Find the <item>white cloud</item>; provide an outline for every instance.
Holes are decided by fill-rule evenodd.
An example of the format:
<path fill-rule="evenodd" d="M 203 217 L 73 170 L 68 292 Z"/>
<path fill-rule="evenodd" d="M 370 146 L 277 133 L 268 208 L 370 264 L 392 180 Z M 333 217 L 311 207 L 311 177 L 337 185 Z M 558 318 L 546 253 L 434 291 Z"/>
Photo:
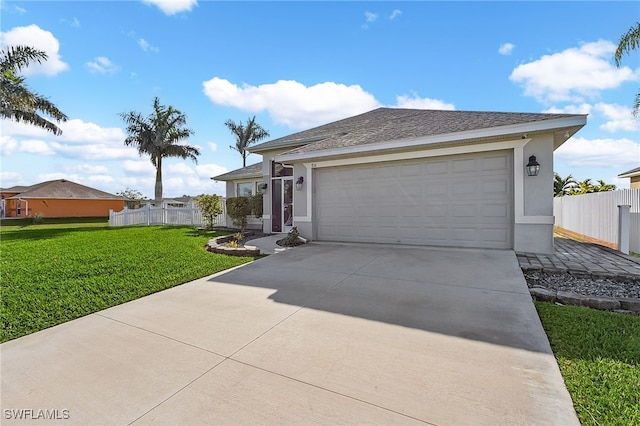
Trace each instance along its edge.
<path fill-rule="evenodd" d="M 636 131 L 640 129 L 640 120 L 636 117 L 634 117 L 632 109 L 626 106 L 616 104 L 598 103 L 594 105 L 586 103 L 578 105 L 568 105 L 561 108 L 553 107 L 543 111 L 549 113 L 587 114 L 597 114 L 604 117 L 608 120 L 603 124 L 598 127 L 601 129 L 613 133 L 620 130 L 625 131 Z"/>
<path fill-rule="evenodd" d="M 616 68 L 611 62 L 616 46 L 609 41 L 601 40 L 596 42 L 586 43 L 577 48 L 570 48 L 558 53 L 544 56 L 537 60 L 515 67 L 509 79 L 522 85 L 525 90 L 525 95 L 532 96 L 543 102 L 569 101 L 574 102 L 582 102 L 586 98 L 596 97 L 603 90 L 616 88 L 626 81 L 634 80 L 639 75 L 627 67 Z"/>
<path fill-rule="evenodd" d="M 211 151 L 216 152 L 217 152 L 217 144 L 213 142 L 208 142 L 208 145 Z"/>
<path fill-rule="evenodd" d="M 296 81 L 288 80 L 280 80 L 275 83 L 252 86 L 244 83 L 241 87 L 224 79 L 216 77 L 203 83 L 203 90 L 205 94 L 214 104 L 234 107 L 251 112 L 268 111 L 274 122 L 294 129 L 308 128 L 365 112 L 380 106 L 379 102 L 370 94 L 357 85 L 348 86 L 332 82 L 321 83 L 308 87 Z"/>
<path fill-rule="evenodd" d="M 390 13 L 389 19 L 392 20 L 398 17 L 402 14 L 402 11 L 398 9 L 394 9 L 391 14 Z"/>
<path fill-rule="evenodd" d="M 0 171 L 0 187 L 5 188 L 11 187 L 16 185 L 20 185 L 25 183 L 23 178 L 21 174 L 17 172 Z"/>
<path fill-rule="evenodd" d="M 228 172 L 229 171 L 226 167 L 211 163 L 207 164 L 196 165 L 195 169 L 198 177 L 210 179 L 212 177 L 220 175 Z"/>
<path fill-rule="evenodd" d="M 109 173 L 109 169 L 105 166 L 94 165 L 90 164 L 80 164 L 72 167 L 67 167 L 66 170 L 77 173 L 94 174 L 105 174 Z"/>
<path fill-rule="evenodd" d="M 18 146 L 18 141 L 11 137 L 3 134 L 0 138 L 0 155 L 7 156 L 13 154 Z"/>
<path fill-rule="evenodd" d="M 375 22 L 378 18 L 378 14 L 373 13 L 368 11 L 367 10 L 364 14 L 366 19 L 366 22 L 369 23 Z"/>
<path fill-rule="evenodd" d="M 515 45 L 511 43 L 505 43 L 501 45 L 498 50 L 499 54 L 504 55 L 510 55 L 515 47 Z"/>
<path fill-rule="evenodd" d="M 99 143 L 123 145 L 126 136 L 121 128 L 115 127 L 103 127 L 91 122 L 85 122 L 79 119 L 71 119 L 67 121 L 60 123 L 59 126 L 64 133 L 60 136 L 55 136 L 41 128 L 9 120 L 1 120 L 3 134 L 6 136 L 17 137 L 25 137 L 50 141 L 82 144 L 93 143 Z"/>
<path fill-rule="evenodd" d="M 140 47 L 145 51 L 149 52 L 159 52 L 159 48 L 148 43 L 144 38 L 140 38 L 137 42 Z"/>
<path fill-rule="evenodd" d="M 90 175 L 85 178 L 85 181 L 89 182 L 92 184 L 100 184 L 105 185 L 114 182 L 115 180 L 112 176 L 108 175 Z"/>
<path fill-rule="evenodd" d="M 626 138 L 618 139 L 599 139 L 571 138 L 555 151 L 555 157 L 564 161 L 571 167 L 597 167 L 623 169 L 635 167 L 640 163 L 640 144 Z"/>
<path fill-rule="evenodd" d="M 39 174 L 37 178 L 38 182 L 42 182 L 54 180 L 63 179 L 69 180 L 81 184 L 82 178 L 79 174 L 72 174 L 60 172 L 53 172 L 51 173 L 47 173 Z"/>
<path fill-rule="evenodd" d="M 41 140 L 29 139 L 31 140 L 21 140 L 19 151 L 35 154 L 49 156 L 56 153 L 51 149 L 47 143 Z"/>
<path fill-rule="evenodd" d="M 145 160 L 139 159 L 141 160 L 128 160 L 124 161 L 121 165 L 122 170 L 128 173 L 142 175 L 151 175 L 155 176 L 155 168 L 149 159 Z"/>
<path fill-rule="evenodd" d="M 456 108 L 453 104 L 447 103 L 441 100 L 428 98 L 421 98 L 414 95 L 412 97 L 405 95 L 401 95 L 396 97 L 396 106 L 400 108 L 421 109 L 453 110 Z"/>
<path fill-rule="evenodd" d="M 67 24 L 71 27 L 75 28 L 79 28 L 80 26 L 80 21 L 75 17 L 74 16 L 72 20 L 68 20 L 64 18 L 61 19 L 60 22 Z"/>
<path fill-rule="evenodd" d="M 143 0 L 144 3 L 154 5 L 158 7 L 161 11 L 167 15 L 173 15 L 182 12 L 186 11 L 190 11 L 197 4 L 197 0 Z"/>
<path fill-rule="evenodd" d="M 108 74 L 112 74 L 118 71 L 119 67 L 111 62 L 107 57 L 96 57 L 94 61 L 88 62 L 87 61 L 86 65 L 92 73 Z"/>
<path fill-rule="evenodd" d="M 0 33 L 0 45 L 4 46 L 27 45 L 46 52 L 48 59 L 40 64 L 36 62 L 31 63 L 28 67 L 22 70 L 22 75 L 47 75 L 52 76 L 69 69 L 69 65 L 62 61 L 59 51 L 60 47 L 59 41 L 55 38 L 51 32 L 42 29 L 33 23 L 32 25 L 22 27 L 16 27 L 6 32 Z"/>
<path fill-rule="evenodd" d="M 547 109 L 542 112 L 546 113 L 551 113 L 556 114 L 560 113 L 569 114 L 590 114 L 593 108 L 593 105 L 585 103 L 578 105 L 568 105 L 561 108 L 556 107 L 552 107 Z"/>
<path fill-rule="evenodd" d="M 64 144 L 56 142 L 50 142 L 50 147 L 58 154 L 71 158 L 86 160 L 118 160 L 128 158 L 136 158 L 138 155 L 136 150 L 132 148 L 123 146 L 119 147 L 110 146 L 105 144 L 88 144 L 81 146 Z"/>
<path fill-rule="evenodd" d="M 613 133 L 619 130 L 628 131 L 635 131 L 640 130 L 640 119 L 634 116 L 631 108 L 622 105 L 614 104 L 599 103 L 595 105 L 595 110 L 605 116 L 608 120 L 605 124 L 601 125 L 600 129 Z"/>
<path fill-rule="evenodd" d="M 190 166 L 183 162 L 177 162 L 179 163 L 170 164 L 165 168 L 166 172 L 166 173 L 170 174 L 193 175 L 195 175 L 195 172 Z"/>

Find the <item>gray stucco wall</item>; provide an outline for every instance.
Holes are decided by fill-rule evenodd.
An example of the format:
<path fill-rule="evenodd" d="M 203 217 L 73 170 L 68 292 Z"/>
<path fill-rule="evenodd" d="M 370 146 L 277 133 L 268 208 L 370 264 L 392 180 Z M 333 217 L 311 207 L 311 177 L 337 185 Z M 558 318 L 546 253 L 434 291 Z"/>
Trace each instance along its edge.
<path fill-rule="evenodd" d="M 522 189 L 515 188 L 515 196 L 524 196 L 524 218 L 516 217 L 514 227 L 514 251 L 552 254 L 554 249 L 553 240 L 553 181 L 554 177 L 553 164 L 553 147 L 554 143 L 552 134 L 547 134 L 534 137 L 523 149 L 523 159 L 519 165 L 517 158 L 514 167 L 521 167 L 523 171 L 530 155 L 535 155 L 537 161 L 541 164 L 539 175 L 534 177 L 528 176 L 524 172 Z"/>

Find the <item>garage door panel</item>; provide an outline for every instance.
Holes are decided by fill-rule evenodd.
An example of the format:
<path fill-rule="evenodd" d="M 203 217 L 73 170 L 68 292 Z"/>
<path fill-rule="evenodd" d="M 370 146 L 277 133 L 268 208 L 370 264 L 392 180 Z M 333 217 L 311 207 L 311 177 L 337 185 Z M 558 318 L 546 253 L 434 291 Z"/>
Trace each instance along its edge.
<path fill-rule="evenodd" d="M 512 151 L 496 152 L 362 165 L 316 170 L 315 181 L 316 230 L 318 239 L 323 240 L 473 247 L 512 248 Z"/>

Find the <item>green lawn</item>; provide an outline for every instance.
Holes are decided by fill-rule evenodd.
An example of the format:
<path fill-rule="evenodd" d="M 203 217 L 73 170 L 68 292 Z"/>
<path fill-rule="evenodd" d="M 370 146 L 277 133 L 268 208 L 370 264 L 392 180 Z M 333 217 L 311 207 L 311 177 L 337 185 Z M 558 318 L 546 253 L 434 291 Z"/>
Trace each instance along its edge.
<path fill-rule="evenodd" d="M 49 218 L 46 224 L 32 226 L 27 222 L 2 221 L 0 229 L 0 296 L 1 306 L 0 319 L 2 326 L 0 342 L 6 341 L 162 290 L 247 262 L 253 259 L 214 254 L 204 250 L 205 243 L 216 234 L 200 232 L 187 227 L 141 227 L 109 228 L 105 220 L 88 220 L 78 223 L 51 223 Z"/>
<path fill-rule="evenodd" d="M 550 303 L 536 302 L 536 306 L 562 373 L 566 385 L 571 395 L 580 420 L 583 425 L 640 425 L 640 317 L 594 310 L 582 307 L 558 306 Z"/>

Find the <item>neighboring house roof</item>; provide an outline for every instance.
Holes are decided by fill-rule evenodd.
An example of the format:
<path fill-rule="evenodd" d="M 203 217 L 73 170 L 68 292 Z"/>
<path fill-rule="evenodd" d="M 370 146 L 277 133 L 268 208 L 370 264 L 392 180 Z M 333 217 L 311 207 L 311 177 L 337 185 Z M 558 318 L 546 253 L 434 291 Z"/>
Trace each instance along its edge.
<path fill-rule="evenodd" d="M 618 177 L 623 178 L 629 178 L 637 176 L 640 176 L 640 167 L 633 169 L 618 175 Z"/>
<path fill-rule="evenodd" d="M 8 198 L 11 199 L 25 198 L 52 199 L 124 199 L 123 197 L 102 191 L 63 179 L 44 182 L 30 186 L 24 187 L 14 187 L 1 190 L 4 192 L 19 192 L 18 194 Z M 14 191 L 18 189 L 21 191 Z"/>
<path fill-rule="evenodd" d="M 221 175 L 210 178 L 219 181 L 225 181 L 245 179 L 256 178 L 262 178 L 262 162 L 253 164 L 240 169 L 235 170 Z"/>
<path fill-rule="evenodd" d="M 568 138 L 586 124 L 586 115 L 530 113 L 463 111 L 447 110 L 428 110 L 385 108 L 379 108 L 369 112 L 280 138 L 247 148 L 251 152 L 258 153 L 278 148 L 299 147 L 288 152 L 292 154 L 306 154 L 321 151 L 359 147 L 366 151 L 367 146 L 386 142 L 401 141 L 445 135 L 459 134 L 460 138 L 471 137 L 471 132 L 477 133 L 485 128 L 494 130 L 482 132 L 482 137 L 490 137 L 522 132 L 555 129 L 562 127 L 567 129 Z M 555 121 L 576 118 L 573 122 L 561 123 Z"/>

